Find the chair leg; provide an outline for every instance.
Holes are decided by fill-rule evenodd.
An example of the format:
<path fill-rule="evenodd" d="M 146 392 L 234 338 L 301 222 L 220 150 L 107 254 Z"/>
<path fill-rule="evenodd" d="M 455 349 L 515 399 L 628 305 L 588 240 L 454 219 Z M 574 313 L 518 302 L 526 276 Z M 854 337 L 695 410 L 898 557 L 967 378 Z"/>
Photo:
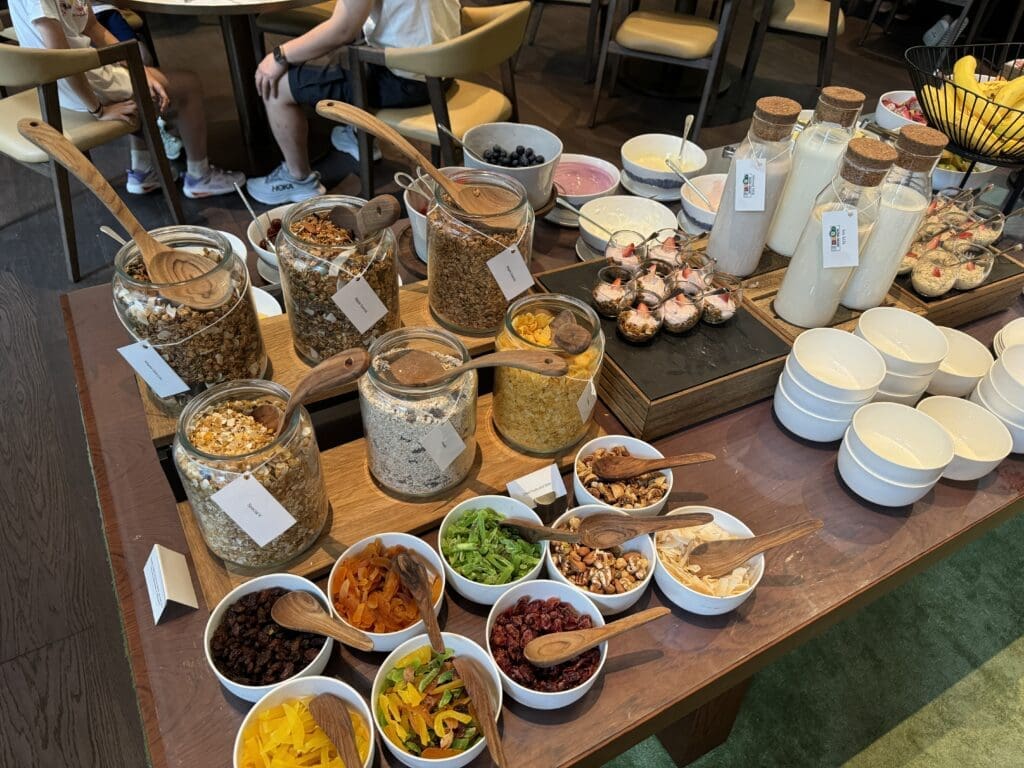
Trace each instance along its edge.
<path fill-rule="evenodd" d="M 431 144 L 431 162 L 436 166 L 442 166 L 441 150 L 440 146 Z"/>
<path fill-rule="evenodd" d="M 606 21 L 603 32 L 596 74 L 591 106 L 587 121 L 587 127 L 594 128 L 599 103 L 610 43 L 611 31 L 616 19 L 616 0 L 609 0 L 608 4 Z"/>
<path fill-rule="evenodd" d="M 527 45 L 534 46 L 535 40 L 546 5 L 544 2 L 538 2 L 535 0 L 532 5 L 527 27 L 527 31 L 526 35 Z"/>
<path fill-rule="evenodd" d="M 610 97 L 614 97 L 617 85 L 620 68 L 623 56 L 613 54 L 611 65 L 611 74 L 608 92 Z"/>
<path fill-rule="evenodd" d="M 768 31 L 771 11 L 773 4 L 771 0 L 767 0 L 762 4 L 761 17 L 753 31 L 750 44 L 741 75 L 741 86 L 740 103 L 745 104 Z"/>
<path fill-rule="evenodd" d="M 60 231 L 66 257 L 68 278 L 72 283 L 77 283 L 81 278 L 78 257 L 68 171 L 62 166 L 51 160 L 50 165 L 50 175 L 52 180 L 57 212 L 60 223 Z"/>
<path fill-rule="evenodd" d="M 511 110 L 510 121 L 514 122 L 518 122 L 519 118 L 517 94 L 516 90 L 514 64 L 511 60 L 507 60 L 500 65 L 500 72 L 503 90 L 511 105 Z"/>
<path fill-rule="evenodd" d="M 604 11 L 601 0 L 591 0 L 588 12 L 587 37 L 585 65 L 585 76 L 584 83 L 589 83 L 593 81 L 594 77 L 593 71 L 596 45 L 600 35 L 600 31 L 603 27 Z"/>
<path fill-rule="evenodd" d="M 860 39 L 857 45 L 862 47 L 870 31 L 870 29 L 876 17 L 881 4 L 883 0 L 874 0 L 863 31 Z"/>
<path fill-rule="evenodd" d="M 153 38 L 147 22 L 144 17 L 144 22 L 138 34 L 144 43 L 149 54 L 150 59 L 152 62 L 152 66 L 159 68 L 159 62 Z"/>
<path fill-rule="evenodd" d="M 360 176 L 362 184 L 362 195 L 367 199 L 373 198 L 375 191 L 375 185 L 373 155 L 373 136 L 362 130 L 357 130 L 357 141 L 359 149 L 359 158 Z"/>

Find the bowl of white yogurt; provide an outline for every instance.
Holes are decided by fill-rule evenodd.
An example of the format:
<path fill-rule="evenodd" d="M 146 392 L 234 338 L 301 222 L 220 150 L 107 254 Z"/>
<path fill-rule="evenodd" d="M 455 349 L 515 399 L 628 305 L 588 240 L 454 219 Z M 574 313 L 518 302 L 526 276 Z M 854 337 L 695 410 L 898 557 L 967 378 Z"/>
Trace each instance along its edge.
<path fill-rule="evenodd" d="M 675 214 L 666 206 L 652 199 L 630 196 L 615 195 L 593 199 L 581 207 L 580 233 L 587 245 L 600 253 L 604 253 L 609 237 L 616 231 L 629 230 L 647 236 L 664 229 L 674 229 L 677 223 Z"/>

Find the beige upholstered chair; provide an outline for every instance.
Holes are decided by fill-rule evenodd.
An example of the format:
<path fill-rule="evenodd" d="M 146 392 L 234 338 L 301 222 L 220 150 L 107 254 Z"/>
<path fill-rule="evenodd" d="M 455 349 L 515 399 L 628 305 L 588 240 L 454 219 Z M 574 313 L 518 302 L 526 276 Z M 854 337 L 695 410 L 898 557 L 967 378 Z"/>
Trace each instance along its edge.
<path fill-rule="evenodd" d="M 158 132 L 154 105 L 150 99 L 138 44 L 132 41 L 101 49 L 40 50 L 0 44 L 0 84 L 10 89 L 26 89 L 0 100 L 0 152 L 32 170 L 52 178 L 70 280 L 77 282 L 80 277 L 68 174 L 63 167 L 51 161 L 46 154 L 22 137 L 17 130 L 17 122 L 24 117 L 40 118 L 65 134 L 83 153 L 130 133 L 137 127 L 120 121 L 99 121 L 86 113 L 60 109 L 56 80 L 107 64 L 125 61 L 128 65 L 144 134 L 150 151 L 155 160 L 165 196 L 175 223 L 183 223 L 180 202 Z"/>
<path fill-rule="evenodd" d="M 256 16 L 256 25 L 258 30 L 264 33 L 293 37 L 300 36 L 322 22 L 327 20 L 332 15 L 336 0 L 327 0 L 316 4 L 284 10 L 266 12 Z"/>

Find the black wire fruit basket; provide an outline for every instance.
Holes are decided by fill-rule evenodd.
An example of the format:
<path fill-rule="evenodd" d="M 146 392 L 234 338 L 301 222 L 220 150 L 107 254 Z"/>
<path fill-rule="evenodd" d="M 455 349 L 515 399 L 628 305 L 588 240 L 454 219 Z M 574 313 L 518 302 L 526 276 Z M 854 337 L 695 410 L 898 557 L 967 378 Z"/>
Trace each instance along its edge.
<path fill-rule="evenodd" d="M 944 132 L 950 139 L 950 150 L 970 160 L 1005 166 L 1024 165 L 1024 43 L 958 45 L 941 47 L 919 46 L 909 48 L 905 54 L 909 72 L 921 107 L 930 125 Z M 977 66 L 973 71 L 965 57 L 974 57 Z"/>

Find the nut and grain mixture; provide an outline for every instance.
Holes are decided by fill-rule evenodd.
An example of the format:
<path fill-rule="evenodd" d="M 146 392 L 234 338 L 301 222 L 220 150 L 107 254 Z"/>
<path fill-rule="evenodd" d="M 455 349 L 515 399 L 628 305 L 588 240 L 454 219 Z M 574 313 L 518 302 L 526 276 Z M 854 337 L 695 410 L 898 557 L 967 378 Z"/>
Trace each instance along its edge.
<path fill-rule="evenodd" d="M 650 571 L 650 562 L 640 551 L 623 551 L 622 546 L 607 550 L 587 547 L 580 544 L 552 541 L 550 545 L 553 561 L 560 572 L 573 584 L 596 594 L 610 595 L 628 592 L 640 586 Z M 565 527 L 574 532 L 579 530 L 581 522 L 580 517 L 572 516 Z"/>
<path fill-rule="evenodd" d="M 936 297 L 941 296 L 953 289 L 960 272 L 959 259 L 941 250 L 935 250 L 921 257 L 912 269 L 911 276 L 912 285 L 915 291 L 924 297 Z"/>
<path fill-rule="evenodd" d="M 992 256 L 974 259 L 968 258 L 961 263 L 957 279 L 954 286 L 957 290 L 965 291 L 974 289 L 984 283 L 993 265 Z"/>
<path fill-rule="evenodd" d="M 607 449 L 598 447 L 593 454 L 583 457 L 576 462 L 576 472 L 584 488 L 592 495 L 600 501 L 621 509 L 634 509 L 648 506 L 660 500 L 668 492 L 668 477 L 661 472 L 649 472 L 622 481 L 604 481 L 595 474 L 592 467 L 595 460 L 605 455 L 620 456 L 630 456 L 629 450 L 624 446 L 614 446 Z"/>
<path fill-rule="evenodd" d="M 253 568 L 266 568 L 285 562 L 310 546 L 320 534 L 327 519 L 328 502 L 320 465 L 319 454 L 311 423 L 305 416 L 290 441 L 273 447 L 275 436 L 250 415 L 258 404 L 267 403 L 283 409 L 284 402 L 270 396 L 251 400 L 231 400 L 214 404 L 197 414 L 187 428 L 188 441 L 198 450 L 224 459 L 210 460 L 185 450 L 179 442 L 174 445 L 175 463 L 207 545 L 216 555 L 229 562 Z M 248 471 L 296 519 L 295 524 L 263 548 L 258 546 L 210 497 Z"/>

